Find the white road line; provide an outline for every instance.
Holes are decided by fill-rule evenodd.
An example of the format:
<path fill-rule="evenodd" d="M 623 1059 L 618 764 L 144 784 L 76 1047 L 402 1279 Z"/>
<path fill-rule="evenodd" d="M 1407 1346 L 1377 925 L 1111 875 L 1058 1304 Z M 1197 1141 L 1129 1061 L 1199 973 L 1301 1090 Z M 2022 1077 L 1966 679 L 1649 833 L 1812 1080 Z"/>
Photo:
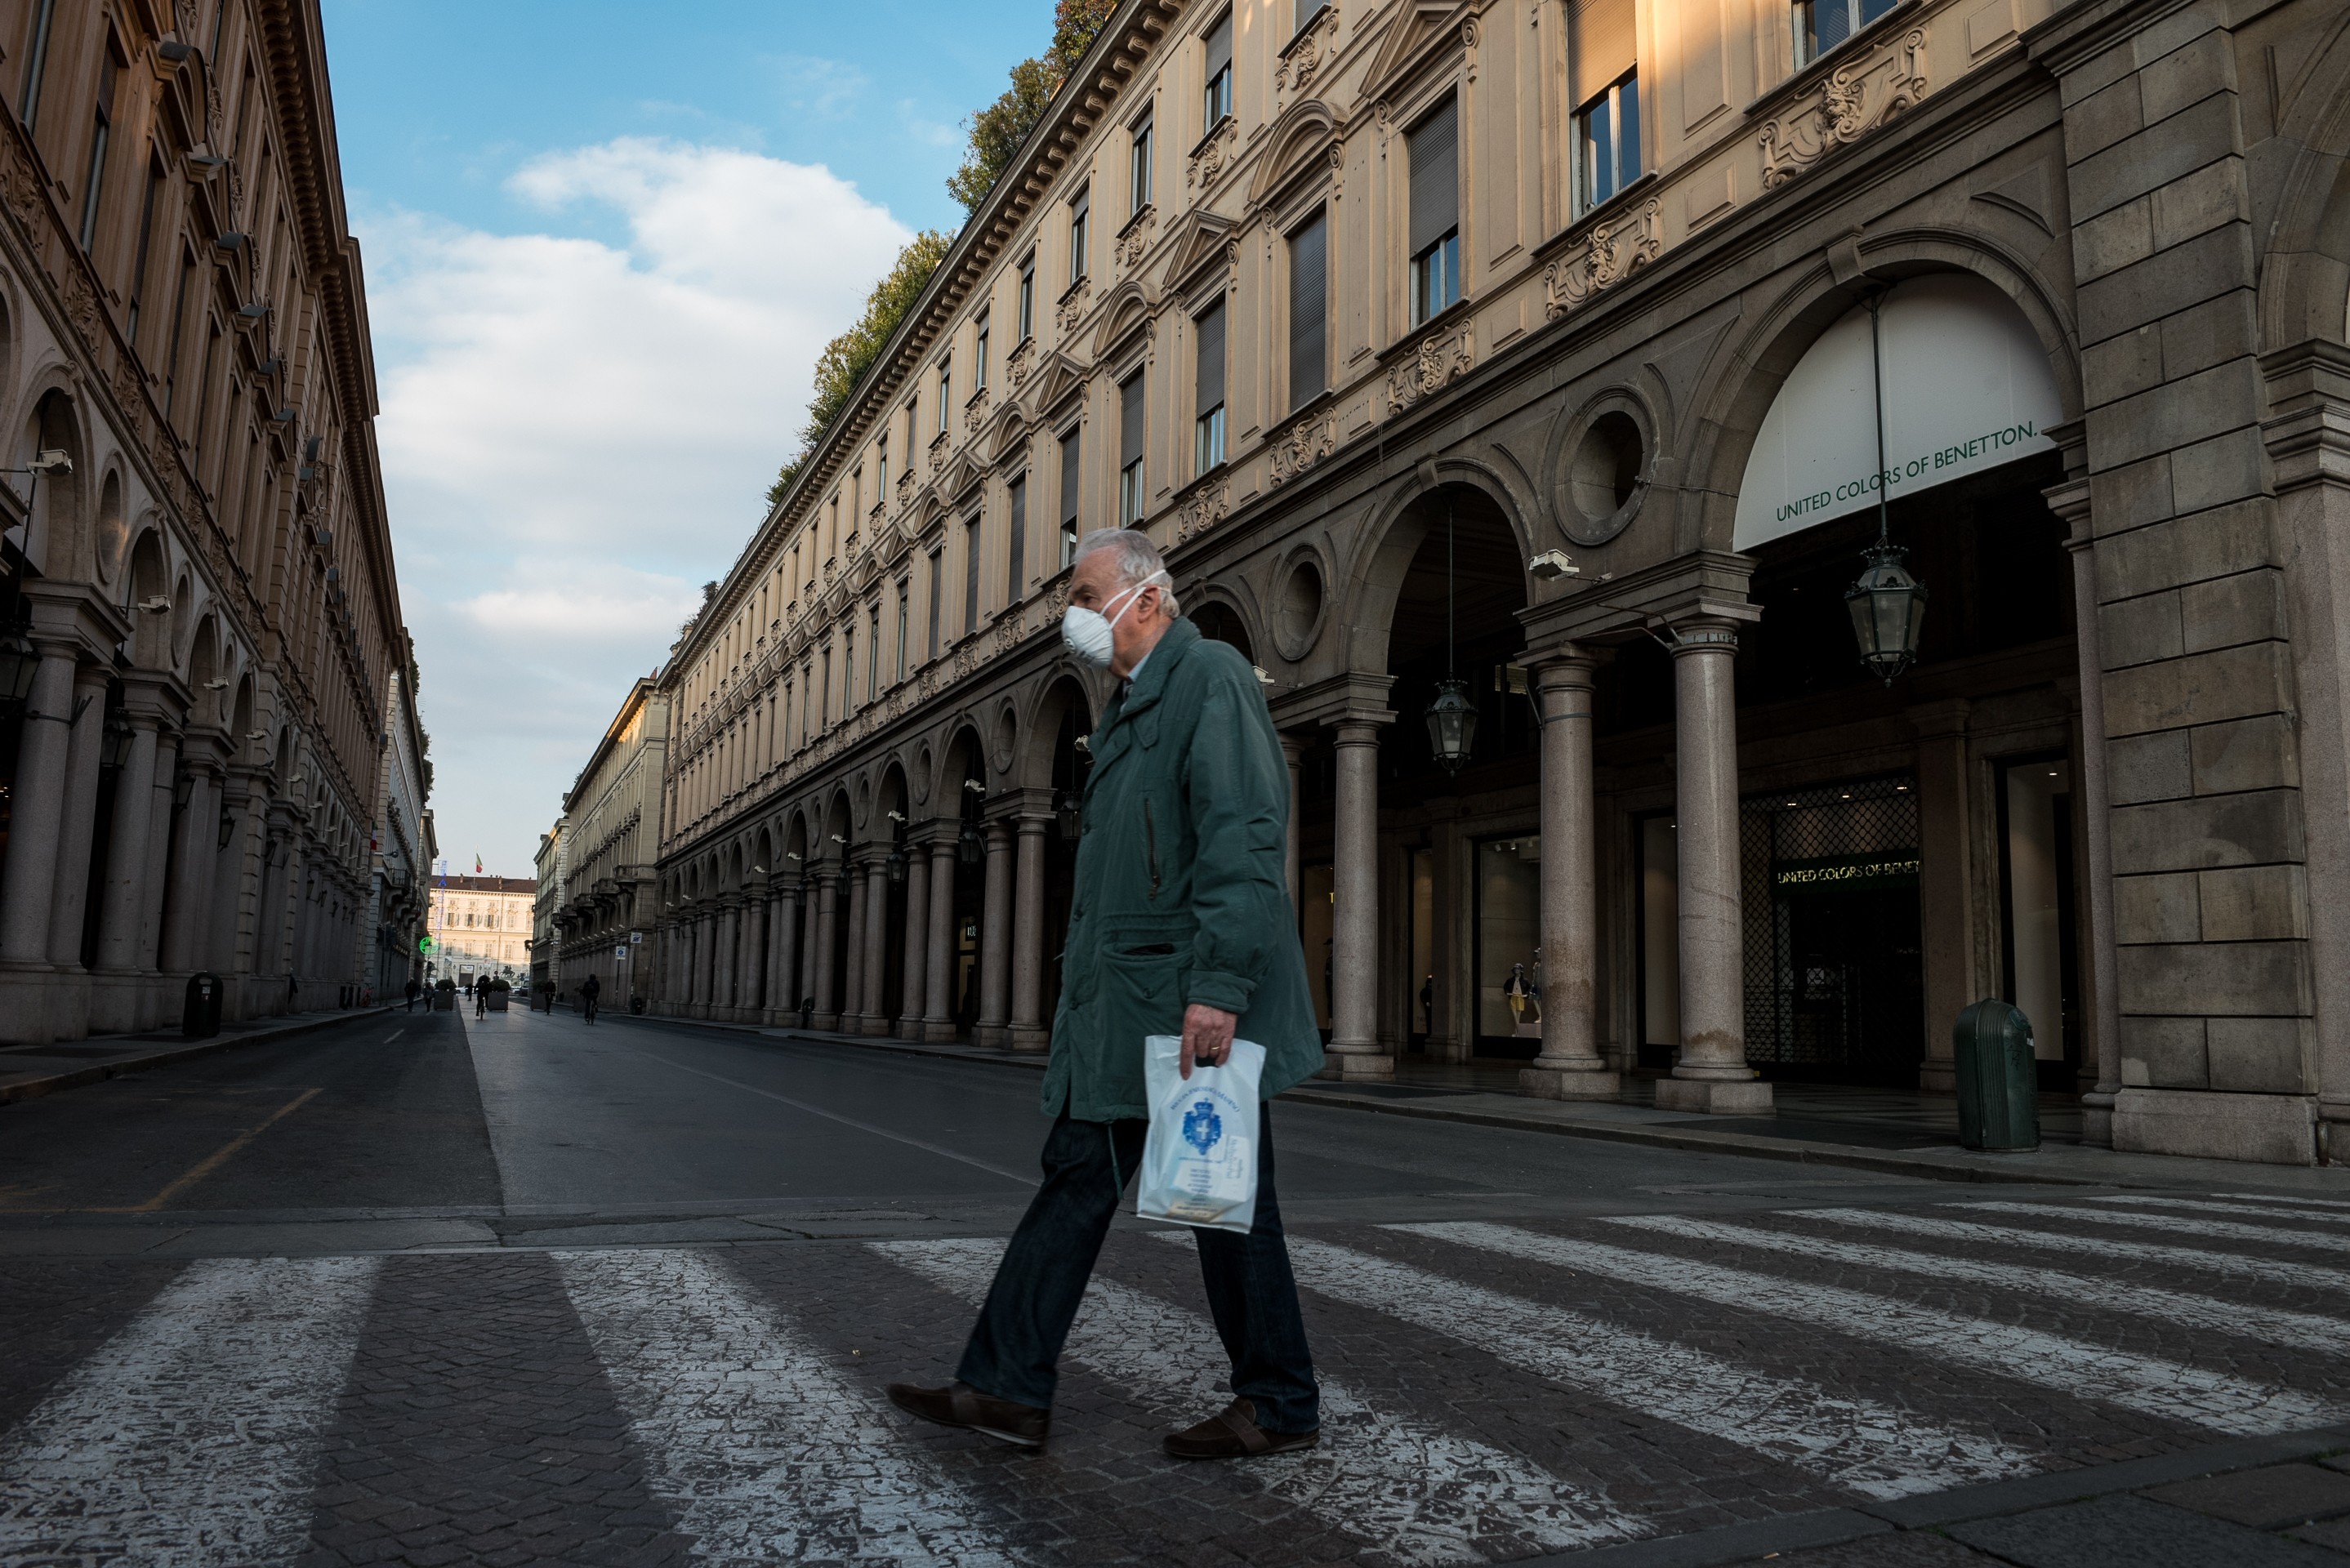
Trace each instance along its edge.
<path fill-rule="evenodd" d="M 1507 1451 L 1372 1407 L 1342 1385 L 1326 1378 L 1321 1384 L 1322 1443 L 1303 1454 L 1252 1462 L 1245 1474 L 1271 1493 L 1373 1543 L 1377 1555 L 1401 1563 L 1435 1564 L 1518 1556 L 1626 1540 L 1649 1532 L 1651 1526 Z M 1228 1404 L 1228 1356 L 1208 1319 L 1139 1291 L 1096 1277 L 1067 1343 L 1068 1353 L 1163 1414 L 1186 1425 Z M 1003 1251 L 1002 1242 L 983 1240 L 870 1243 L 879 1251 L 974 1303 L 983 1299 Z"/>
<path fill-rule="evenodd" d="M 2350 1224 L 2350 1214 L 2316 1212 L 2264 1203 L 2260 1204 L 2192 1199 L 2139 1194 L 2090 1195 L 2085 1201 L 2107 1204 L 2131 1204 L 2152 1207 L 2336 1224 Z"/>
<path fill-rule="evenodd" d="M 1292 1235 L 1287 1239 L 1299 1280 L 1317 1293 L 1392 1316 L 1469 1345 L 1533 1375 L 1667 1422 L 1753 1450 L 1875 1499 L 1911 1496 L 2034 1472 L 2046 1459 L 1980 1433 L 1946 1426 L 1894 1405 L 1834 1395 L 1806 1381 L 1783 1378 L 1677 1343 L 1565 1309 L 1457 1281 L 1412 1265 Z"/>
<path fill-rule="evenodd" d="M 136 1563 L 198 1568 L 293 1560 L 307 1544 L 314 1467 L 348 1373 L 379 1267 L 374 1257 L 290 1260 L 209 1260 L 192 1263 L 117 1334 L 79 1365 L 0 1446 L 0 1563 Z"/>
<path fill-rule="evenodd" d="M 2350 1236 L 2338 1236 L 2329 1232 L 2299 1233 L 2224 1220 L 2200 1220 L 2187 1216 L 2140 1214 L 2112 1210 L 2096 1210 L 2002 1200 L 1986 1200 L 1951 1206 L 1967 1210 L 2019 1215 L 2053 1222 L 2085 1222 L 2159 1231 L 2167 1234 L 2193 1235 L 2250 1242 L 2350 1252 Z"/>
<path fill-rule="evenodd" d="M 1440 1222 L 1392 1227 L 1749 1311 L 1783 1316 L 1839 1334 L 1887 1343 L 1898 1349 L 2043 1385 L 2077 1397 L 2107 1401 L 2163 1418 L 2239 1435 L 2256 1435 L 2332 1424 L 2350 1417 L 2350 1410 L 2306 1394 L 2060 1335 L 1838 1287 L 1481 1222 Z"/>
<path fill-rule="evenodd" d="M 2247 1255 L 2120 1240 L 2098 1236 L 2036 1231 L 2014 1226 L 1942 1219 L 1915 1211 L 1880 1211 L 1854 1209 L 1805 1209 L 1777 1211 L 1791 1217 L 1993 1246 L 2039 1248 L 2129 1262 L 2157 1262 L 2200 1269 L 2287 1285 L 2350 1288 L 2350 1273 L 2304 1262 L 2280 1262 Z"/>
<path fill-rule="evenodd" d="M 741 1283 L 705 1251 L 644 1250 L 556 1252 L 565 1284 L 647 1456 L 652 1493 L 677 1511 L 679 1529 L 695 1537 L 695 1558 L 716 1564 L 841 1560 L 981 1568 L 1022 1561 L 934 1466 L 893 1428 L 896 1421 L 872 1396 L 843 1375 L 778 1312 Z"/>
<path fill-rule="evenodd" d="M 2339 1199 L 2271 1193 L 2251 1193 L 2224 1192 L 2215 1195 L 2222 1198 L 2259 1201 L 2341 1210 L 2350 1210 L 2350 1199 Z"/>
<path fill-rule="evenodd" d="M 404 1027 L 397 1029 L 381 1043 L 388 1044 L 395 1041 L 404 1033 Z"/>
<path fill-rule="evenodd" d="M 1606 1222 L 1704 1241 L 1724 1243 L 1986 1286 L 2027 1294 L 2051 1296 L 2075 1304 L 2150 1317 L 2202 1332 L 2250 1337 L 2272 1345 L 2338 1355 L 2350 1352 L 2350 1323 L 2313 1314 L 2258 1306 L 2044 1268 L 1911 1251 L 1892 1247 L 1863 1245 L 1681 1215 L 1609 1216 Z"/>

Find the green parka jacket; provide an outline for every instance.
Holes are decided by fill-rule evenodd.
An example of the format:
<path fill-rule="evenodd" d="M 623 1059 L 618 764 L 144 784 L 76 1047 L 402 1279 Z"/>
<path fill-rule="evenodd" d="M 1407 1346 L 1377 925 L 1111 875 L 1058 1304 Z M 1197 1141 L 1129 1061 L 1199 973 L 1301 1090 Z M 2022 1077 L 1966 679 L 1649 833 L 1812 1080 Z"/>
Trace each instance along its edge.
<path fill-rule="evenodd" d="M 1158 643 L 1123 699 L 1111 701 L 1089 742 L 1094 765 L 1083 797 L 1083 826 L 1043 1110 L 1088 1121 L 1147 1117 L 1143 1037 L 1180 1033 L 1185 1006 L 1197 1002 L 1239 1014 L 1236 1036 L 1262 1044 L 1267 1054 L 1260 1091 L 1267 1099 L 1321 1070 L 1324 1055 L 1286 882 L 1288 768 L 1251 664 L 1229 644 L 1203 639 L 1191 621 L 1178 618 Z"/>

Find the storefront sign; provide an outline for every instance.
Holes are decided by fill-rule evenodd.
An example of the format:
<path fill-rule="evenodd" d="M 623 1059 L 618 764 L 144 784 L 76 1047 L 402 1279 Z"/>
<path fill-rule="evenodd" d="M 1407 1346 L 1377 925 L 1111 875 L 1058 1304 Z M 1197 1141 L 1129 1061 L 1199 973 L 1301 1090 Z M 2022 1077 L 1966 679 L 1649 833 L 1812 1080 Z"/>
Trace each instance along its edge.
<path fill-rule="evenodd" d="M 1886 462 L 1878 470 L 1869 312 L 1856 307 L 1825 332 L 1790 372 L 1762 426 L 1742 482 L 1732 545 L 1741 550 L 1876 504 L 1881 485 L 1891 501 L 2054 447 L 2047 431 L 2064 418 L 2055 383 L 2036 337 L 2013 303 L 1985 281 L 1954 273 L 1911 279 L 1890 291 L 1881 306 Z"/>
<path fill-rule="evenodd" d="M 1773 865 L 1773 886 L 1782 895 L 1916 888 L 1921 862 L 1916 851 L 1893 851 L 1865 855 L 1778 860 Z"/>

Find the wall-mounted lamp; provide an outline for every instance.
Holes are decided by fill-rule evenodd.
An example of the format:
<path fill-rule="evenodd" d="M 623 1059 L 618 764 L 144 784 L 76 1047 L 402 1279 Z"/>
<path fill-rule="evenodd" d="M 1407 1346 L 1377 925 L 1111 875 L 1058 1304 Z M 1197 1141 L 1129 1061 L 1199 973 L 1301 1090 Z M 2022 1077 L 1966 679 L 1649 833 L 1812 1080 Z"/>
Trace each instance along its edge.
<path fill-rule="evenodd" d="M 986 793 L 983 782 L 976 779 L 965 779 L 962 785 L 965 791 L 970 793 L 983 795 Z"/>
<path fill-rule="evenodd" d="M 1535 556 L 1529 560 L 1528 568 L 1532 576 L 1538 580 L 1552 580 L 1579 575 L 1579 569 L 1563 550 L 1553 549 Z"/>
<path fill-rule="evenodd" d="M 157 595 L 138 602 L 137 608 L 144 613 L 168 613 L 172 607 L 171 599 L 167 596 Z"/>

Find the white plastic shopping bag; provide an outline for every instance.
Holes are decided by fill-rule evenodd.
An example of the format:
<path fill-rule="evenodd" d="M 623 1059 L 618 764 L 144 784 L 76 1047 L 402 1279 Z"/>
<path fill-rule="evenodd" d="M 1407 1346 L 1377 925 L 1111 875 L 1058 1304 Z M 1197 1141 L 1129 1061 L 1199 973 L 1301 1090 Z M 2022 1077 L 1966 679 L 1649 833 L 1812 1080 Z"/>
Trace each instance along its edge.
<path fill-rule="evenodd" d="M 1236 1039 L 1223 1066 L 1195 1065 L 1188 1080 L 1180 1075 L 1180 1037 L 1173 1035 L 1146 1036 L 1146 1089 L 1151 1107 L 1138 1198 L 1138 1216 L 1246 1233 L 1252 1228 L 1257 1187 L 1256 1132 L 1259 1126 L 1259 1085 L 1266 1053 L 1254 1042 Z"/>

